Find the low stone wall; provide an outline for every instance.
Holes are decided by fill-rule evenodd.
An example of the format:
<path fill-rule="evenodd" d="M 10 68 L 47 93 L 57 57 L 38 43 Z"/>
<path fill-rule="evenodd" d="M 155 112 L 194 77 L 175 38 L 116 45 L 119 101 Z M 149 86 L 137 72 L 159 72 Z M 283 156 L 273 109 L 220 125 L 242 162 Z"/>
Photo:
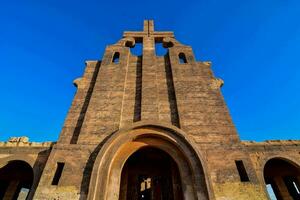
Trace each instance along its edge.
<path fill-rule="evenodd" d="M 5 147 L 51 147 L 56 143 L 54 142 L 0 142 L 0 148 Z"/>

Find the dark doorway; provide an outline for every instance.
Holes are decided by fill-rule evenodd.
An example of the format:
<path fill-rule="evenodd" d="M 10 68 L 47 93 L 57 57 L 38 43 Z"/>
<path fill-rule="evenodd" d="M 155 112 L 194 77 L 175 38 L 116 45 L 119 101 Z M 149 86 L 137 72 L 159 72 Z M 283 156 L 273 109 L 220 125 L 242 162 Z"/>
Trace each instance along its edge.
<path fill-rule="evenodd" d="M 283 200 L 288 199 L 300 200 L 300 186 L 299 182 L 300 178 L 300 170 L 299 166 L 297 166 L 289 162 L 282 159 L 276 158 L 269 160 L 266 164 L 264 168 L 264 177 L 268 192 L 271 199 Z"/>
<path fill-rule="evenodd" d="M 31 166 L 27 163 L 23 161 L 15 160 L 17 161 L 10 161 L 7 165 L 0 169 L 0 199 L 23 200 L 27 199 L 27 197 L 30 191 L 33 181 L 33 171 Z"/>
<path fill-rule="evenodd" d="M 120 200 L 179 200 L 183 199 L 181 185 L 180 177 L 179 173 L 178 168 L 175 162 L 168 154 L 161 150 L 154 148 L 144 148 L 139 150 L 129 157 L 124 166 L 122 172 L 120 192 Z"/>

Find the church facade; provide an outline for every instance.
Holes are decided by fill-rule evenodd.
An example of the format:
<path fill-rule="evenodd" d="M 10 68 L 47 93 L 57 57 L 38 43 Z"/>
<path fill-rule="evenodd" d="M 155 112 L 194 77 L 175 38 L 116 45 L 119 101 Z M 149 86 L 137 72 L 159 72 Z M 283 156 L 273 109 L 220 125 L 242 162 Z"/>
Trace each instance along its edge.
<path fill-rule="evenodd" d="M 153 20 L 144 20 L 144 31 L 136 32 L 124 32 L 123 38 L 115 44 L 107 46 L 102 60 L 87 61 L 84 75 L 74 81 L 77 91 L 63 126 L 58 142 L 30 143 L 26 137 L 12 138 L 6 142 L 0 142 L 0 199 L 6 200 L 23 199 L 50 200 L 258 200 L 276 199 L 281 200 L 300 200 L 300 140 L 282 140 L 259 142 L 241 141 L 238 135 L 220 90 L 223 81 L 215 77 L 211 69 L 211 62 L 196 62 L 191 47 L 182 44 L 175 39 L 173 32 L 154 31 Z M 167 49 L 167 55 L 156 56 L 155 44 L 160 44 Z M 137 42 L 143 44 L 142 55 L 134 55 L 131 51 Z"/>

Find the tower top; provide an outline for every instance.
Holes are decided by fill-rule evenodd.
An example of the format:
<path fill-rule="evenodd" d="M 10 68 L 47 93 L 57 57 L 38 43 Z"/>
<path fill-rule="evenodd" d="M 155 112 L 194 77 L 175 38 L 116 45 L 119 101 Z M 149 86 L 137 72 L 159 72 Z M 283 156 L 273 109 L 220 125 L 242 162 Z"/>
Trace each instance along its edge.
<path fill-rule="evenodd" d="M 147 32 L 149 36 L 151 32 L 152 34 L 154 31 L 154 21 L 152 20 L 144 20 L 144 31 L 146 34 Z"/>
<path fill-rule="evenodd" d="M 139 40 L 140 39 L 146 37 L 151 37 L 157 39 L 161 39 L 167 37 L 174 37 L 174 33 L 170 31 L 155 31 L 154 28 L 154 21 L 152 20 L 144 20 L 144 27 L 143 31 L 125 31 L 123 35 L 123 37 L 132 37 Z"/>

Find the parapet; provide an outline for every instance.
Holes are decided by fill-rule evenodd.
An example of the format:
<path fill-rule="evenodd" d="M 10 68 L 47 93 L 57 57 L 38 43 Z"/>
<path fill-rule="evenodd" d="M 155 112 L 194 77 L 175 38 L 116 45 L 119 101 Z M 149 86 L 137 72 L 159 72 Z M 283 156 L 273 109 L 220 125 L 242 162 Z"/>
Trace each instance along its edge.
<path fill-rule="evenodd" d="M 24 136 L 20 137 L 10 137 L 8 141 L 4 142 L 1 142 L 0 140 L 0 147 L 51 147 L 57 142 L 48 142 L 50 141 L 44 142 L 29 142 L 29 138 Z"/>
<path fill-rule="evenodd" d="M 287 145 L 300 146 L 300 140 L 267 140 L 262 142 L 250 141 L 242 141 L 242 145 L 243 144 L 247 146 L 260 146 L 281 145 Z"/>

